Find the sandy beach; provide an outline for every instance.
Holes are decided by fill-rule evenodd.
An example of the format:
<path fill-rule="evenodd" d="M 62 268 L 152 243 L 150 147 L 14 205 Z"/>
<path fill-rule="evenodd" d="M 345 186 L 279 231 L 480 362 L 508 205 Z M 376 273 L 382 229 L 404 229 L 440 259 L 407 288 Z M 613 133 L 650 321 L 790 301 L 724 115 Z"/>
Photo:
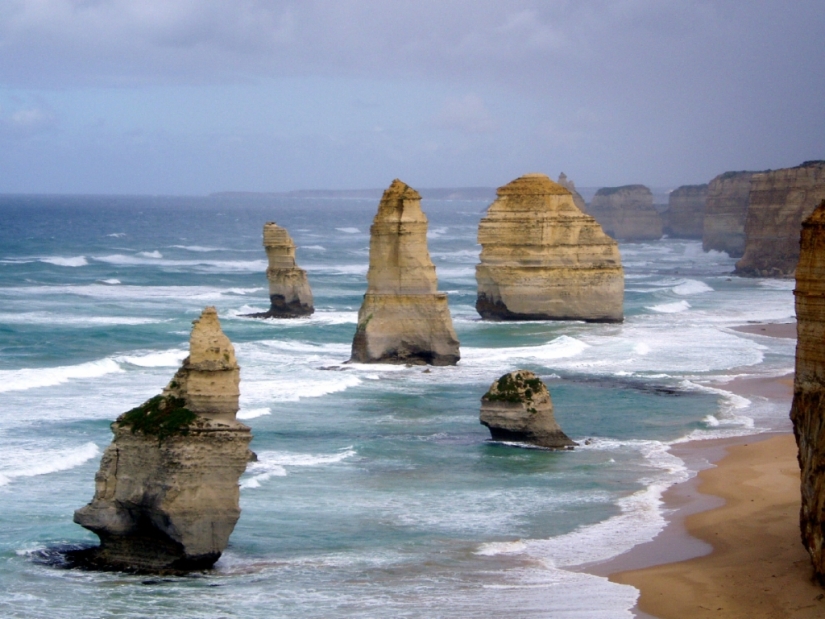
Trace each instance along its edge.
<path fill-rule="evenodd" d="M 629 584 L 639 589 L 638 616 L 666 619 L 715 617 L 736 618 L 820 618 L 825 616 L 825 590 L 813 583 L 810 560 L 800 541 L 798 521 L 799 503 L 799 472 L 793 435 L 785 433 L 692 443 L 674 447 L 675 454 L 702 469 L 702 460 L 716 465 L 702 470 L 696 478 L 667 490 L 663 498 L 671 513 L 669 526 L 655 539 L 600 569 L 615 582 Z M 761 396 L 791 403 L 793 376 L 768 379 L 737 379 L 724 387 L 743 396 Z M 746 325 L 736 330 L 774 337 L 794 337 L 795 323 L 778 325 Z"/>

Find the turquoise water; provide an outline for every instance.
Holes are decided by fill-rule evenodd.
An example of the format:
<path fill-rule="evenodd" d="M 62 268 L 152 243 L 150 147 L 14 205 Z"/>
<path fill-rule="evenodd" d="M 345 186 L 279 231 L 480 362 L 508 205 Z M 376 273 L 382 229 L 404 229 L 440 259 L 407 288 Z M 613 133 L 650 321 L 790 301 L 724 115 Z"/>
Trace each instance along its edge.
<path fill-rule="evenodd" d="M 423 201 L 430 223 L 430 250 L 461 341 L 461 363 L 450 368 L 343 365 L 348 356 L 368 263 L 368 228 L 378 204 L 362 200 L 93 197 L 2 197 L 0 201 L 0 578 L 0 615 L 12 617 L 550 617 L 629 617 L 637 591 L 569 568 L 605 560 L 653 537 L 665 523 L 658 497 L 666 487 L 693 474 L 667 448 L 674 442 L 787 428 L 787 412 L 762 399 L 746 400 L 724 390 L 732 377 L 780 375 L 793 368 L 794 342 L 737 333 L 729 328 L 753 320 L 783 321 L 793 319 L 792 282 L 731 278 L 733 263 L 724 253 L 702 253 L 700 243 L 670 240 L 621 246 L 626 272 L 625 324 L 542 323 L 483 323 L 475 313 L 476 228 L 486 203 L 469 201 Z M 184 578 L 155 578 L 65 570 L 53 564 L 62 547 L 96 541 L 94 536 L 71 522 L 73 511 L 90 500 L 100 455 L 112 437 L 108 425 L 116 416 L 160 391 L 185 355 L 190 323 L 206 305 L 216 305 L 241 365 L 241 418 L 253 428 L 258 459 L 242 478 L 242 515 L 226 553 L 211 572 Z M 562 453 L 492 443 L 478 421 L 479 399 L 497 376 L 515 368 L 532 369 L 548 382 L 560 426 L 582 447 Z M 268 307 L 261 227 L 272 219 L 289 229 L 313 288 L 317 312 L 310 319 L 258 321 L 241 316 Z"/>

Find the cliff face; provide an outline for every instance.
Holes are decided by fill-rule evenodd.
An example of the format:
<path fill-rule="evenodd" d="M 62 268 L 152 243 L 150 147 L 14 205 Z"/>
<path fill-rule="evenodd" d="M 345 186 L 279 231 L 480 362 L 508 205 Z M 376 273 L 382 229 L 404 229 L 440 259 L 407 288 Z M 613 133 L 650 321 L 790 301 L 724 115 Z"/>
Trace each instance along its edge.
<path fill-rule="evenodd" d="M 559 176 L 557 183 L 566 189 L 571 193 L 575 205 L 581 212 L 585 213 L 587 209 L 585 200 L 583 198 L 576 189 L 575 183 L 562 172 Z"/>
<path fill-rule="evenodd" d="M 518 370 L 504 375 L 494 382 L 482 399 L 480 423 L 490 428 L 492 439 L 502 441 L 524 442 L 548 448 L 559 449 L 571 448 L 577 444 L 565 435 L 555 420 L 552 401 L 547 386 L 533 373 L 526 370 Z"/>
<path fill-rule="evenodd" d="M 235 420 L 238 404 L 239 370 L 232 345 L 221 330 L 215 309 L 210 307 L 195 321 L 190 340 L 190 355 L 161 394 L 119 417 L 112 425 L 114 439 L 103 455 L 95 481 L 95 493 L 92 502 L 75 512 L 74 521 L 97 534 L 101 546 L 81 553 L 77 560 L 96 568 L 160 572 L 182 572 L 210 567 L 220 556 L 240 515 L 238 480 L 251 456 L 248 446 L 252 437 L 249 428 Z"/>
<path fill-rule="evenodd" d="M 399 363 L 453 365 L 459 360 L 459 343 L 454 330 L 445 294 L 437 292 L 436 272 L 428 252 L 426 235 L 428 222 L 420 206 L 420 194 L 396 178 L 384 194 L 371 227 L 370 264 L 367 276 L 368 287 L 358 317 L 358 324 L 352 347 L 352 361 L 367 363 Z"/>
<path fill-rule="evenodd" d="M 295 245 L 287 231 L 273 222 L 267 222 L 263 229 L 263 242 L 268 260 L 267 274 L 271 306 L 267 312 L 250 315 L 259 318 L 289 318 L 310 315 L 314 312 L 313 297 L 305 271 L 297 266 L 295 260 Z"/>
<path fill-rule="evenodd" d="M 630 185 L 620 187 L 602 188 L 597 191 L 588 209 L 588 213 L 596 219 L 608 235 L 620 241 L 640 241 L 661 239 L 663 233 L 661 217 L 653 205 L 653 197 L 650 189 L 642 185 Z"/>
<path fill-rule="evenodd" d="M 702 237 L 704 251 L 720 251 L 728 253 L 730 257 L 741 257 L 744 251 L 745 241 L 745 223 L 747 216 L 751 177 L 755 172 L 742 171 L 744 172 L 726 172 L 716 177 L 709 183 Z"/>
<path fill-rule="evenodd" d="M 617 243 L 604 233 L 594 218 L 581 212 L 574 204 L 570 192 L 542 174 L 528 174 L 498 189 L 498 198 L 491 204 L 479 226 L 478 240 L 482 247 L 481 262 L 475 269 L 478 285 L 477 310 L 484 319 L 505 320 L 582 320 L 602 322 L 620 322 L 623 318 L 624 275 Z"/>
<path fill-rule="evenodd" d="M 811 556 L 815 573 L 821 584 L 825 587 L 825 348 L 823 344 L 825 340 L 825 199 L 802 225 L 799 262 L 796 271 L 796 283 L 795 298 L 798 334 L 793 402 L 791 412 L 795 435 L 799 450 L 798 458 L 801 470 L 801 497 L 800 523 L 802 541 Z"/>
<path fill-rule="evenodd" d="M 745 253 L 736 265 L 736 274 L 747 276 L 776 277 L 792 277 L 799 257 L 799 238 L 802 221 L 811 214 L 821 200 L 825 199 L 825 161 L 810 161 L 794 168 L 783 169 L 754 174 L 751 180 L 748 212 L 745 227 Z"/>
<path fill-rule="evenodd" d="M 704 218 L 708 193 L 708 184 L 702 185 L 689 185 L 681 186 L 670 193 L 668 203 L 669 205 L 665 233 L 674 238 L 702 239 L 703 235 Z"/>

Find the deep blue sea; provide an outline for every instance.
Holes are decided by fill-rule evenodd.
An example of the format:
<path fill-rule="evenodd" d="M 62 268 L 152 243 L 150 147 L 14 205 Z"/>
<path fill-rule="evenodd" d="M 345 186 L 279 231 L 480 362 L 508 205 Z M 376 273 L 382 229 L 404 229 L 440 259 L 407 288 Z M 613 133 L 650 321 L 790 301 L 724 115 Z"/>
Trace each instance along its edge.
<path fill-rule="evenodd" d="M 378 201 L 313 198 L 2 196 L 0 206 L 0 616 L 35 618 L 386 618 L 557 617 L 586 619 L 628 617 L 638 591 L 580 571 L 579 566 L 608 559 L 654 537 L 666 523 L 659 497 L 665 488 L 694 474 L 668 448 L 679 441 L 788 429 L 787 410 L 761 398 L 745 399 L 724 390 L 734 376 L 778 376 L 793 370 L 794 341 L 738 333 L 730 328 L 751 321 L 793 320 L 793 281 L 736 278 L 727 254 L 702 252 L 700 242 L 669 240 L 620 246 L 626 272 L 625 322 L 619 326 L 571 322 L 485 323 L 475 313 L 476 232 L 485 202 L 423 200 L 429 222 L 429 248 L 462 345 L 458 367 L 433 368 L 346 364 L 368 267 L 369 228 Z M 160 391 L 187 353 L 190 324 L 206 305 L 215 305 L 241 365 L 241 419 L 252 427 L 258 459 L 242 478 L 240 520 L 215 570 L 183 578 L 157 578 L 61 569 L 42 559 L 57 548 L 96 541 L 96 537 L 72 522 L 73 511 L 90 501 L 101 453 L 111 439 L 110 421 Z M 561 428 L 582 446 L 568 453 L 492 443 L 478 419 L 481 396 L 499 375 L 517 368 L 535 370 L 548 384 Z M 317 312 L 309 319 L 260 321 L 242 315 L 269 307 L 261 226 L 271 220 L 289 229 L 313 289 Z"/>

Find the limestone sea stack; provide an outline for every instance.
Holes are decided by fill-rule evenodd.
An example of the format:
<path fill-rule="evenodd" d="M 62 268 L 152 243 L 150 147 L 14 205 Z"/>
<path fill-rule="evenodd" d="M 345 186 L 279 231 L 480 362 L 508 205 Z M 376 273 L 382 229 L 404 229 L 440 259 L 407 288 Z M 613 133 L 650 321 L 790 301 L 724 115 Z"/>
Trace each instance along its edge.
<path fill-rule="evenodd" d="M 667 222 L 664 230 L 671 238 L 701 239 L 703 235 L 703 224 L 708 192 L 708 184 L 701 185 L 688 185 L 680 186 L 669 194 Z"/>
<path fill-rule="evenodd" d="M 799 451 L 798 458 L 801 470 L 801 500 L 800 520 L 802 543 L 810 554 L 817 579 L 825 587 L 825 345 L 825 241 L 825 199 L 802 225 L 799 262 L 796 271 L 795 300 L 798 332 L 793 400 L 791 418 Z"/>
<path fill-rule="evenodd" d="M 446 294 L 438 292 L 435 267 L 430 258 L 427 246 L 427 219 L 421 209 L 419 193 L 396 178 L 384 193 L 371 227 L 369 267 L 367 275 L 367 290 L 359 312 L 356 332 L 353 340 L 351 361 L 363 363 L 393 363 L 443 365 L 455 365 L 459 359 L 459 342 L 453 327 Z"/>
<path fill-rule="evenodd" d="M 314 312 L 313 297 L 305 271 L 296 265 L 295 256 L 295 244 L 285 229 L 272 222 L 267 222 L 263 229 L 263 241 L 268 261 L 267 275 L 271 305 L 269 311 L 250 315 L 257 318 L 290 318 L 310 315 Z"/>
<path fill-rule="evenodd" d="M 756 172 L 742 171 L 740 172 L 726 172 L 717 176 L 709 182 L 702 237 L 704 251 L 715 251 L 726 252 L 732 259 L 743 256 L 745 244 L 745 223 L 747 216 L 751 178 Z"/>
<path fill-rule="evenodd" d="M 660 239 L 664 233 L 661 216 L 653 205 L 653 197 L 650 189 L 643 185 L 628 185 L 619 187 L 606 187 L 598 190 L 588 208 L 588 213 L 596 219 L 607 234 L 619 241 L 643 241 Z"/>
<path fill-rule="evenodd" d="M 494 382 L 481 400 L 480 423 L 488 427 L 494 440 L 503 441 L 523 442 L 547 448 L 558 449 L 567 449 L 577 445 L 561 429 L 555 419 L 552 401 L 547 387 L 534 373 L 527 370 L 518 370 L 504 375 Z"/>
<path fill-rule="evenodd" d="M 495 320 L 582 320 L 594 322 L 621 322 L 623 318 L 624 275 L 617 242 L 605 234 L 594 218 L 582 212 L 575 206 L 571 192 L 542 174 L 527 174 L 498 189 L 498 197 L 489 207 L 479 226 L 478 241 L 482 245 L 481 262 L 476 268 L 478 287 L 476 309 L 483 318 Z"/>
<path fill-rule="evenodd" d="M 585 201 L 576 189 L 574 182 L 566 176 L 564 172 L 560 173 L 557 183 L 572 193 L 574 205 L 582 212 L 586 212 L 587 209 Z"/>
<path fill-rule="evenodd" d="M 211 567 L 221 555 L 240 515 L 238 481 L 252 455 L 248 447 L 252 437 L 248 427 L 236 421 L 239 393 L 239 369 L 232 344 L 221 330 L 215 308 L 209 306 L 194 323 L 190 341 L 190 354 L 162 393 L 119 417 L 112 425 L 114 439 L 102 456 L 100 468 L 95 477 L 95 493 L 92 502 L 75 512 L 74 521 L 100 537 L 99 547 L 79 552 L 75 559 L 94 568 L 149 572 L 183 572 Z"/>
<path fill-rule="evenodd" d="M 739 275 L 761 277 L 793 277 L 799 255 L 799 240 L 802 221 L 809 216 L 825 196 L 825 161 L 808 161 L 799 166 L 754 174 L 751 180 L 747 218 L 745 226 L 745 248 L 743 257 L 737 262 L 735 273 Z"/>

